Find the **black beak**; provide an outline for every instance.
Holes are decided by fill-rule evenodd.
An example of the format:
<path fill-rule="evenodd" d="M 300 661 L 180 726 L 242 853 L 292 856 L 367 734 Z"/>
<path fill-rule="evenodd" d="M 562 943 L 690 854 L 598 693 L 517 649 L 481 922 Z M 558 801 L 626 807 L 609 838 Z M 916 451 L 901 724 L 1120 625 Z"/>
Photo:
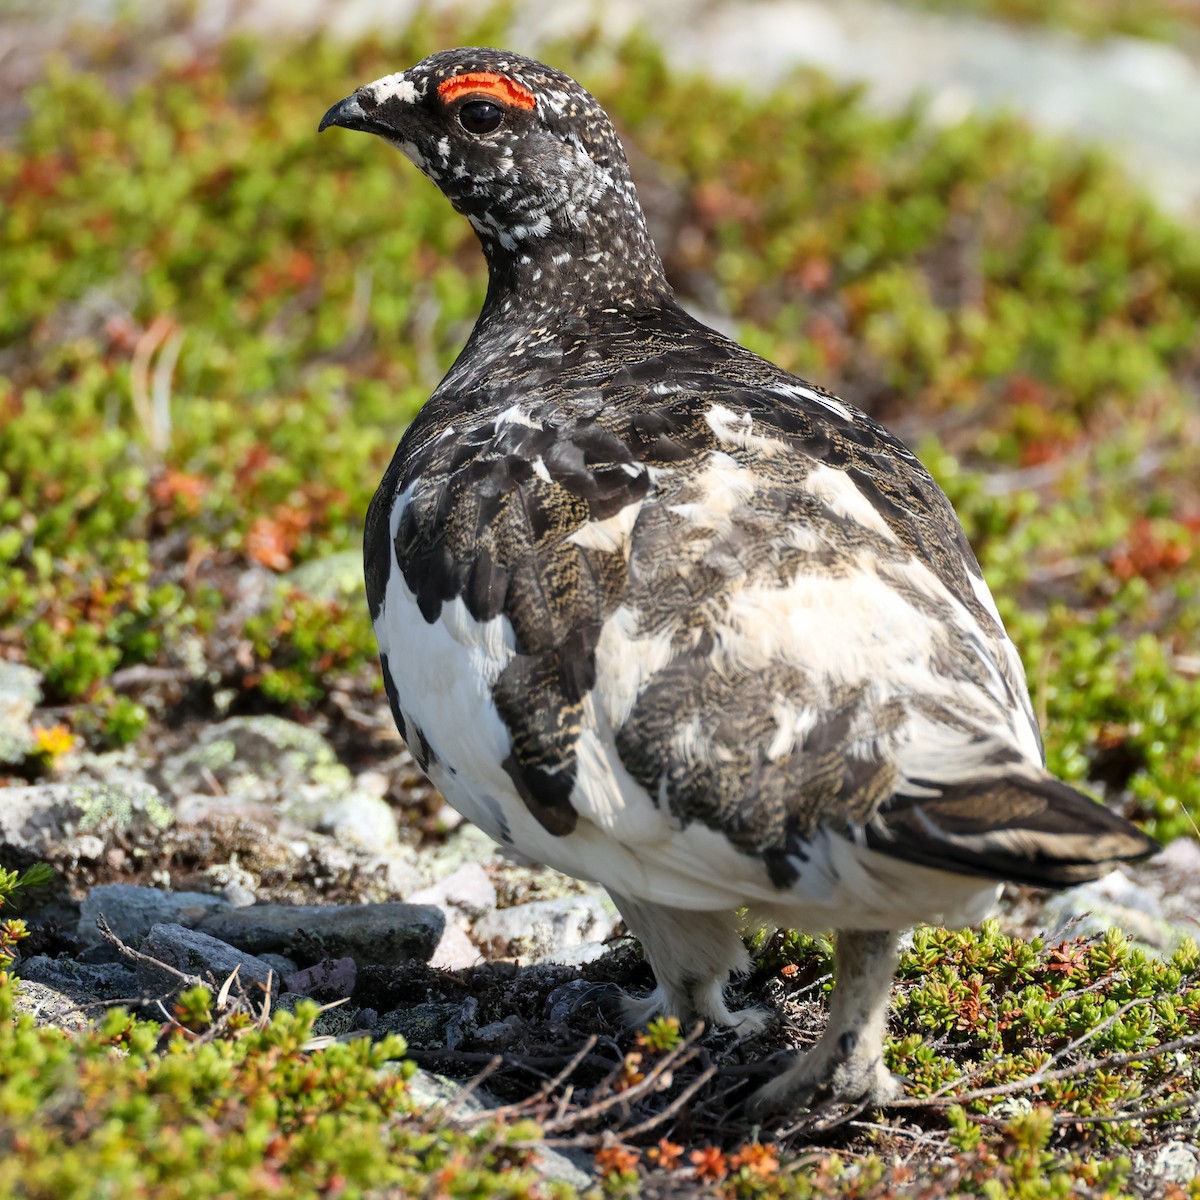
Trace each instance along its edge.
<path fill-rule="evenodd" d="M 372 119 L 360 104 L 357 92 L 333 105 L 326 113 L 319 124 L 318 133 L 331 126 L 337 126 L 353 130 L 372 132 L 381 132 L 381 123 Z"/>

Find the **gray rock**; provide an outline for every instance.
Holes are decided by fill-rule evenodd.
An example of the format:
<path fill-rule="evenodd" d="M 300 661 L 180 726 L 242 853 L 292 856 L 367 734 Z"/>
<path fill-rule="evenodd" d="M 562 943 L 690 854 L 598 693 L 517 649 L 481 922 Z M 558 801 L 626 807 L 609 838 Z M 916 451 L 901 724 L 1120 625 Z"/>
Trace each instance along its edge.
<path fill-rule="evenodd" d="M 256 956 L 273 969 L 281 980 L 285 980 L 299 969 L 296 962 L 286 956 L 269 952 L 265 952 Z"/>
<path fill-rule="evenodd" d="M 1134 882 L 1124 871 L 1117 869 L 1100 879 L 1050 897 L 1043 906 L 1038 922 L 1051 941 L 1070 936 L 1101 934 L 1112 928 L 1119 928 L 1141 949 L 1159 956 L 1170 955 L 1193 930 L 1174 924 L 1164 916 L 1161 895 L 1151 887 Z"/>
<path fill-rule="evenodd" d="M 220 987 L 236 968 L 238 972 L 238 981 L 245 990 L 252 991 L 255 985 L 277 988 L 279 981 L 269 964 L 209 934 L 177 924 L 161 923 L 153 926 L 146 935 L 141 948 L 142 953 L 213 986 Z M 150 962 L 139 961 L 137 968 L 138 977 L 143 987 L 152 992 L 176 991 L 188 985 L 173 974 Z"/>
<path fill-rule="evenodd" d="M 292 804 L 298 807 L 338 800 L 350 793 L 353 780 L 348 770 L 339 763 L 332 748 L 319 732 L 275 716 L 235 717 L 207 728 L 190 748 L 163 761 L 162 777 L 177 799 L 193 796 L 211 797 L 217 790 L 243 803 Z"/>
<path fill-rule="evenodd" d="M 151 827 L 166 828 L 174 818 L 155 787 L 146 782 L 128 782 L 121 784 L 87 781 L 5 788 L 4 802 L 0 807 L 0 845 L 38 853 L 59 849 L 66 843 L 80 841 L 80 857 L 96 857 L 105 849 L 100 833 L 124 832 Z M 96 841 L 96 847 L 84 842 L 88 837 Z"/>
<path fill-rule="evenodd" d="M 194 892 L 170 892 L 154 888 L 121 884 L 112 884 L 93 887 L 82 903 L 78 928 L 79 937 L 86 944 L 97 944 L 103 940 L 96 925 L 97 917 L 103 914 L 111 930 L 126 943 L 131 943 L 145 935 L 154 924 L 162 922 L 194 927 L 202 917 L 211 912 L 228 910 L 231 906 L 228 901 L 218 896 Z"/>
<path fill-rule="evenodd" d="M 135 971 L 126 961 L 102 963 L 82 963 L 69 959 L 57 959 L 46 956 L 33 956 L 20 962 L 16 970 L 20 978 L 41 984 L 58 992 L 80 1005 L 133 999 L 139 995 L 140 989 Z"/>
<path fill-rule="evenodd" d="M 438 881 L 405 897 L 408 903 L 433 905 L 444 910 L 453 909 L 469 920 L 475 920 L 496 908 L 497 899 L 496 890 L 488 874 L 478 862 L 467 861 Z"/>
<path fill-rule="evenodd" d="M 577 945 L 557 948 L 542 955 L 537 959 L 537 963 L 567 966 L 582 966 L 597 961 L 609 952 L 610 947 L 603 942 L 589 941 Z"/>
<path fill-rule="evenodd" d="M 512 1014 L 502 1020 L 492 1022 L 476 1030 L 472 1040 L 485 1048 L 498 1050 L 510 1045 L 519 1038 L 526 1028 L 526 1024 L 518 1014 Z"/>
<path fill-rule="evenodd" d="M 328 835 L 350 847 L 366 850 L 378 855 L 387 855 L 400 847 L 395 815 L 381 794 L 357 789 L 344 794 L 313 795 L 284 802 L 280 807 L 279 813 L 304 828 Z"/>
<path fill-rule="evenodd" d="M 39 672 L 25 665 L 0 660 L 0 726 L 10 723 L 14 725 L 26 723 L 41 699 L 41 686 L 42 677 Z"/>
<path fill-rule="evenodd" d="M 365 905 L 258 905 L 207 916 L 197 927 L 252 954 L 268 952 L 282 953 L 305 965 L 327 958 L 351 957 L 357 964 L 399 964 L 414 958 L 427 962 L 441 939 L 445 923 L 441 910 L 398 902 Z"/>
<path fill-rule="evenodd" d="M 537 901 L 488 913 L 476 923 L 473 930 L 476 942 L 492 956 L 537 959 L 588 942 L 602 941 L 615 931 L 619 918 L 607 898 L 597 892 Z"/>

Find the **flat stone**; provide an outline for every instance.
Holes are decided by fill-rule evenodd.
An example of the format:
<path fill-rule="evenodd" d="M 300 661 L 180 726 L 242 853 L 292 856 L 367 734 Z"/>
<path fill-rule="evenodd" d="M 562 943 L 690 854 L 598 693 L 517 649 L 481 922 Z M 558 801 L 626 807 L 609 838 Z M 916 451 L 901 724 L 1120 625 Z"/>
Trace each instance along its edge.
<path fill-rule="evenodd" d="M 399 964 L 415 958 L 428 962 L 443 934 L 445 919 L 440 909 L 397 902 L 363 905 L 257 905 L 206 916 L 197 927 L 250 953 L 278 952 L 306 966 L 323 959 L 349 957 L 359 964 Z"/>
<path fill-rule="evenodd" d="M 296 971 L 285 977 L 284 984 L 288 991 L 311 997 L 324 1003 L 352 996 L 357 978 L 357 966 L 351 958 L 326 959 L 301 971 Z"/>
<path fill-rule="evenodd" d="M 232 908 L 228 901 L 219 896 L 195 892 L 171 892 L 149 887 L 121 884 L 94 886 L 82 902 L 78 930 L 79 937 L 86 944 L 99 944 L 103 939 L 96 925 L 97 917 L 103 914 L 110 928 L 123 941 L 129 944 L 141 938 L 157 923 L 171 923 L 193 927 L 207 914 Z"/>
<path fill-rule="evenodd" d="M 160 923 L 151 927 L 142 943 L 141 952 L 182 972 L 199 977 L 201 982 L 219 988 L 236 968 L 241 986 L 249 992 L 255 985 L 278 987 L 278 978 L 266 962 L 204 932 L 171 923 Z M 177 991 L 188 985 L 173 974 L 149 962 L 139 961 L 137 968 L 138 977 L 143 987 L 152 992 Z"/>
<path fill-rule="evenodd" d="M 615 931 L 619 918 L 610 902 L 600 894 L 586 893 L 538 901 L 488 913 L 476 923 L 473 930 L 475 941 L 491 956 L 536 959 L 590 942 L 603 941 Z"/>

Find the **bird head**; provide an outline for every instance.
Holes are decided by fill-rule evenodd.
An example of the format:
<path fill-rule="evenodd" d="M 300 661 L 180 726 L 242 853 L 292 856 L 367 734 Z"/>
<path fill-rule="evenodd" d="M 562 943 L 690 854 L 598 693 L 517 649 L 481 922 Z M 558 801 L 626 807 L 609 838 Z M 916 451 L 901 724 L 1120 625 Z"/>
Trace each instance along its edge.
<path fill-rule="evenodd" d="M 495 49 L 463 48 L 436 53 L 411 68 L 367 83 L 328 110 L 319 129 L 335 126 L 375 133 L 398 148 L 447 195 L 454 207 L 469 219 L 487 250 L 520 252 L 538 244 L 587 242 L 597 229 L 619 223 L 644 232 L 644 223 L 619 138 L 598 102 L 569 76 L 528 58 Z"/>

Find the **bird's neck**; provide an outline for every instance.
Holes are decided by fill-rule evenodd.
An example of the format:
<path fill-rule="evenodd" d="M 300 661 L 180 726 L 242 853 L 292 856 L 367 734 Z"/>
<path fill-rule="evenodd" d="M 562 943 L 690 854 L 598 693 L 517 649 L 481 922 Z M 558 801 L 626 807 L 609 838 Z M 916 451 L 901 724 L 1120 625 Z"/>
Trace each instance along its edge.
<path fill-rule="evenodd" d="M 480 320 L 545 324 L 548 317 L 559 319 L 585 316 L 606 310 L 651 307 L 671 300 L 673 293 L 639 210 L 635 218 L 627 211 L 612 215 L 596 213 L 576 226 L 539 237 L 527 235 L 510 247 L 489 232 L 479 235 L 489 267 L 489 286 Z"/>

